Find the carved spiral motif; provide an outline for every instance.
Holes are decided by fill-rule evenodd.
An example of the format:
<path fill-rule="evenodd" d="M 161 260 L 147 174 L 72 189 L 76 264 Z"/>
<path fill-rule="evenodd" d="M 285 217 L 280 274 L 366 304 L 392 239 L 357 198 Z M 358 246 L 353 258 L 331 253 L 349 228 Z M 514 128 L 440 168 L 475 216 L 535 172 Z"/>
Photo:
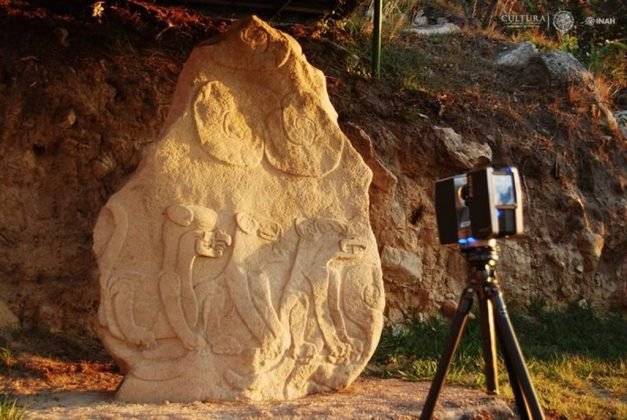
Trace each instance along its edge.
<path fill-rule="evenodd" d="M 281 108 L 272 113 L 267 121 L 268 135 L 266 146 L 266 156 L 271 164 L 276 168 L 285 172 L 301 176 L 320 177 L 333 170 L 339 162 L 343 148 L 344 138 L 337 125 L 321 107 L 318 100 L 308 93 L 299 92 L 294 94 L 288 94 L 281 100 Z M 324 133 L 324 140 L 319 140 Z"/>
<path fill-rule="evenodd" d="M 305 116 L 300 115 L 294 107 L 290 106 L 283 111 L 283 125 L 288 140 L 297 145 L 304 145 L 314 143 L 318 136 L 318 131 L 315 122 L 311 119 Z"/>
<path fill-rule="evenodd" d="M 241 118 L 239 118 L 237 114 L 233 112 L 226 112 L 224 115 L 223 126 L 223 130 L 226 135 L 231 139 L 238 141 L 245 141 L 245 139 L 249 139 L 253 137 L 250 127 L 246 124 L 242 124 Z"/>
<path fill-rule="evenodd" d="M 234 165 L 252 167 L 258 165 L 263 156 L 263 145 L 261 140 L 254 132 L 248 123 L 244 114 L 237 105 L 229 87 L 219 81 L 213 81 L 200 86 L 193 105 L 194 117 L 199 138 L 204 149 L 213 157 L 223 162 Z"/>
<path fill-rule="evenodd" d="M 258 26 L 254 25 L 248 27 L 241 32 L 240 37 L 243 42 L 251 48 L 258 57 L 262 54 L 273 56 L 272 60 L 264 60 L 261 62 L 249 63 L 256 67 L 266 67 L 268 62 L 273 63 L 275 68 L 280 68 L 286 63 L 290 55 L 289 41 L 282 35 L 272 37 L 263 26 Z"/>
<path fill-rule="evenodd" d="M 368 306 L 372 308 L 376 308 L 379 304 L 379 303 L 382 298 L 382 292 L 380 288 L 375 284 L 368 284 L 364 289 L 362 295 L 363 300 Z"/>
<path fill-rule="evenodd" d="M 269 40 L 269 36 L 267 32 L 261 28 L 257 26 L 250 26 L 241 32 L 241 39 L 253 49 L 262 52 L 268 50 Z"/>

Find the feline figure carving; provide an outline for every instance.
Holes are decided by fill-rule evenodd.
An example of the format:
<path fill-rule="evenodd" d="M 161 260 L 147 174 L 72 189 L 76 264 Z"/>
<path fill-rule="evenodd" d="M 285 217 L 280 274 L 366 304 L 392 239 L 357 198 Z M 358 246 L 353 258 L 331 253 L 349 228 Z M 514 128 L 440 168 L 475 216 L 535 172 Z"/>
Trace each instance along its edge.
<path fill-rule="evenodd" d="M 352 350 L 339 306 L 340 276 L 329 267 L 329 263 L 336 258 L 355 258 L 361 255 L 365 249 L 365 245 L 357 239 L 349 236 L 346 225 L 330 219 L 296 220 L 295 228 L 299 237 L 296 255 L 289 279 L 283 291 L 280 307 L 280 319 L 283 324 L 289 326 L 292 338 L 289 355 L 302 363 L 307 363 L 316 353 L 315 345 L 305 340 L 305 324 L 310 305 L 313 305 L 313 311 L 324 342 L 329 351 L 328 359 L 333 363 L 347 361 Z"/>
<path fill-rule="evenodd" d="M 99 279 L 101 290 L 101 300 L 98 312 L 98 319 L 101 326 L 106 327 L 111 335 L 117 339 L 128 342 L 137 346 L 147 347 L 154 346 L 155 342 L 154 334 L 146 328 L 136 323 L 134 313 L 134 297 L 136 284 L 142 280 L 143 274 L 129 270 L 117 271 L 116 265 L 128 231 L 128 216 L 125 208 L 113 198 L 102 211 L 109 214 L 111 229 L 102 228 L 95 230 L 101 234 L 96 235 L 94 241 L 94 252 L 100 259 L 100 274 Z M 102 233 L 111 235 L 105 238 Z"/>
<path fill-rule="evenodd" d="M 198 321 L 199 313 L 198 301 L 194 290 L 193 269 L 194 260 L 198 257 L 218 258 L 222 256 L 226 247 L 230 246 L 232 241 L 230 235 L 216 229 L 217 213 L 206 207 L 174 205 L 166 209 L 162 232 L 164 248 L 162 270 L 159 276 L 159 287 L 160 295 L 169 322 L 175 333 L 187 349 L 191 350 L 203 347 L 206 343 L 201 334 L 194 331 Z"/>
<path fill-rule="evenodd" d="M 255 269 L 250 260 L 251 256 L 261 248 L 278 240 L 281 234 L 281 227 L 277 223 L 259 216 L 255 216 L 244 212 L 240 212 L 235 215 L 236 227 L 232 256 L 222 276 L 229 296 L 232 301 L 237 313 L 256 342 L 262 354 L 271 358 L 276 356 L 279 350 L 278 342 L 283 333 L 283 328 L 272 302 L 268 275 L 261 270 Z M 212 349 L 219 354 L 238 354 L 243 350 L 241 343 L 235 342 L 232 336 L 226 335 L 212 345 Z M 206 311 L 206 318 L 224 316 Z M 208 318 L 206 324 L 215 328 L 217 324 Z M 207 331 L 208 335 L 216 333 L 213 331 Z"/>
<path fill-rule="evenodd" d="M 135 307 L 134 299 L 137 289 L 141 287 L 143 282 L 150 281 L 143 273 L 129 270 L 118 270 L 115 266 L 126 238 L 128 223 L 126 212 L 122 206 L 113 201 L 106 206 L 112 217 L 112 232 L 107 241 L 96 241 L 95 250 L 102 260 L 100 277 L 102 296 L 99 312 L 99 322 L 115 338 L 142 348 L 154 347 L 157 339 L 177 336 L 187 350 L 202 347 L 205 343 L 201 336 L 193 331 L 198 321 L 198 304 L 194 293 L 192 273 L 194 261 L 197 257 L 216 258 L 222 256 L 226 247 L 231 246 L 231 236 L 216 228 L 217 215 L 213 210 L 199 206 L 172 205 L 166 209 L 162 232 L 164 249 L 162 267 L 158 280 L 158 288 L 163 307 L 152 308 L 153 315 L 150 319 L 157 319 L 159 311 L 164 311 L 170 328 L 154 331 L 147 325 L 138 325 L 134 317 Z"/>

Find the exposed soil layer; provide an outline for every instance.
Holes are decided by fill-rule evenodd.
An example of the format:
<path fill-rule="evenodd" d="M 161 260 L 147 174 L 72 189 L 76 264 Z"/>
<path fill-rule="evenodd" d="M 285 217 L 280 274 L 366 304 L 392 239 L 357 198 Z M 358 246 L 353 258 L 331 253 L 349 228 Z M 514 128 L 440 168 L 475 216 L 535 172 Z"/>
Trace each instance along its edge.
<path fill-rule="evenodd" d="M 555 86 L 528 72 L 501 71 L 491 63 L 506 44 L 505 40 L 469 31 L 449 38 L 407 39 L 402 53 L 421 55 L 416 88 L 409 89 L 392 78 L 374 81 L 362 76 L 366 61 L 354 63 L 355 56 L 336 44 L 349 41 L 340 30 L 323 33 L 318 25 L 286 27 L 301 43 L 309 60 L 325 72 L 331 98 L 340 116 L 340 123 L 376 174 L 371 193 L 371 220 L 382 252 L 386 246 L 412 258 L 410 271 L 384 266 L 389 318 L 394 321 L 415 313 L 432 313 L 456 299 L 466 280 L 463 260 L 455 250 L 443 250 L 437 242 L 432 197 L 433 180 L 469 169 L 452 160 L 433 126 L 452 127 L 469 147 L 487 142 L 492 151 L 494 165 L 515 164 L 525 176 L 527 236 L 503 244 L 503 279 L 510 301 L 525 304 L 538 299 L 557 305 L 582 300 L 603 307 L 626 304 L 624 139 L 609 127 L 590 86 Z M 195 44 L 224 30 L 229 24 L 177 9 L 150 9 L 130 1 L 128 8 L 115 3 L 96 18 L 87 9 L 82 17 L 57 10 L 0 2 L 0 199 L 0 299 L 6 301 L 23 326 L 91 334 L 99 294 L 91 235 L 97 214 L 110 195 L 121 187 L 138 165 L 144 147 L 158 137 L 181 66 Z"/>

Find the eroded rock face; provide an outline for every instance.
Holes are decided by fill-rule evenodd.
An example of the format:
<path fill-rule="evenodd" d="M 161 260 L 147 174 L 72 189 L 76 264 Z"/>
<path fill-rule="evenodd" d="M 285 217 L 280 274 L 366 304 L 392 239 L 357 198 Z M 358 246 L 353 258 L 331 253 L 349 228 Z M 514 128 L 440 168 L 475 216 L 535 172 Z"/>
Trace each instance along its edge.
<path fill-rule="evenodd" d="M 297 42 L 254 17 L 235 26 L 223 37 L 194 49 L 179 79 L 173 103 L 161 140 L 149 148 L 134 176 L 103 208 L 94 231 L 94 249 L 100 269 L 101 301 L 98 317 L 102 341 L 127 373 L 117 397 L 128 401 L 181 401 L 248 398 L 257 400 L 286 399 L 345 387 L 357 377 L 374 351 L 381 331 L 384 300 L 380 262 L 368 215 L 368 191 L 372 173 L 338 128 L 337 116 L 327 96 L 323 73 L 308 64 Z"/>

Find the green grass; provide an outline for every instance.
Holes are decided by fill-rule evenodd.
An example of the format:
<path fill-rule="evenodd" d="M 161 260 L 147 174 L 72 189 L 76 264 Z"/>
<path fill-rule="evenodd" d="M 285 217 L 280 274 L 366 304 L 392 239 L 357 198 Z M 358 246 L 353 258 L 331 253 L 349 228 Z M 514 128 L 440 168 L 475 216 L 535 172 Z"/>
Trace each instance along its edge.
<path fill-rule="evenodd" d="M 12 399 L 8 399 L 7 397 L 3 397 L 0 401 L 0 420 L 21 420 L 25 418 L 25 409 L 17 404 L 16 400 Z"/>
<path fill-rule="evenodd" d="M 612 419 L 627 418 L 627 322 L 623 316 L 616 314 L 601 316 L 586 308 L 572 307 L 565 311 L 552 311 L 536 305 L 530 311 L 531 315 L 512 314 L 512 319 L 537 391 L 547 412 L 557 418 L 597 418 Z M 403 326 L 386 329 L 369 367 L 371 373 L 385 377 L 398 377 L 410 380 L 432 380 L 448 331 L 448 323 L 438 319 L 433 319 L 426 322 L 412 321 Z M 480 388 L 484 386 L 483 365 L 477 320 L 472 320 L 447 378 L 447 383 Z M 511 390 L 507 384 L 507 374 L 500 359 L 499 381 L 504 398 L 513 399 Z"/>

